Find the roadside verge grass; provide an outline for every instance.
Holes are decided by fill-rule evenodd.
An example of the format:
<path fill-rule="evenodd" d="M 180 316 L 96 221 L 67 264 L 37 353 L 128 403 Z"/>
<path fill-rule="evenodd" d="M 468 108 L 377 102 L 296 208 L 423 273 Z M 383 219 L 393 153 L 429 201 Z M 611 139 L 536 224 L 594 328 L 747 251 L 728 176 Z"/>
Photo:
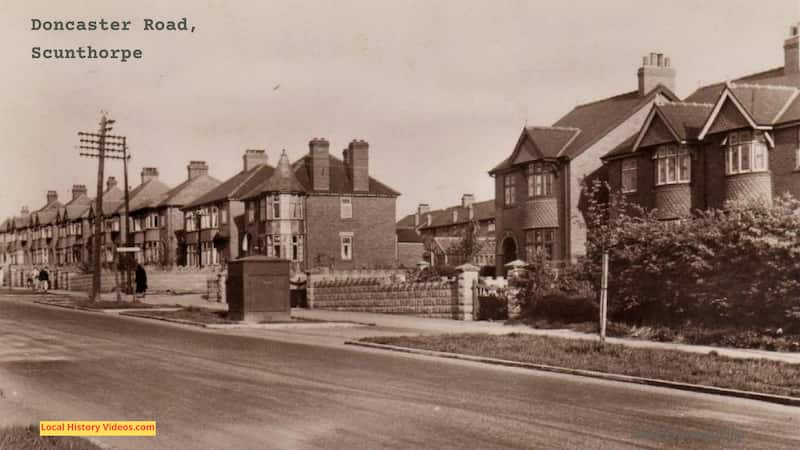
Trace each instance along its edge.
<path fill-rule="evenodd" d="M 151 316 L 169 319 L 183 320 L 207 324 L 235 324 L 237 322 L 226 319 L 227 311 L 213 310 L 207 308 L 193 307 L 186 307 L 182 309 L 174 311 L 149 311 L 145 310 L 140 313 L 136 311 L 129 312 L 124 315 L 131 316 Z"/>
<path fill-rule="evenodd" d="M 505 335 L 455 334 L 420 336 L 370 337 L 361 341 L 397 346 L 502 359 L 530 363 L 665 380 L 795 397 L 800 397 L 800 365 L 760 359 L 743 359 L 724 357 L 715 353 L 703 354 L 661 349 L 627 347 L 619 344 L 606 344 L 602 346 L 596 341 L 513 333 Z"/>
<path fill-rule="evenodd" d="M 60 437 L 40 436 L 36 425 L 25 426 L 0 427 L 0 450 L 101 450 L 101 448 L 90 441 L 79 437 Z"/>

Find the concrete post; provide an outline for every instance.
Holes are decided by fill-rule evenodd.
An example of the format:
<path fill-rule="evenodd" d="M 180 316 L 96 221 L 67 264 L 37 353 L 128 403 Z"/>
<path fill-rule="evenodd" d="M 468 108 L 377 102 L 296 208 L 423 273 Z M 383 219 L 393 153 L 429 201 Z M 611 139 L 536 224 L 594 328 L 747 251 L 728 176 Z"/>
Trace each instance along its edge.
<path fill-rule="evenodd" d="M 474 296 L 475 284 L 477 283 L 479 272 L 479 268 L 470 264 L 464 264 L 456 268 L 460 271 L 457 278 L 459 311 L 459 320 L 471 321 L 474 320 Z"/>

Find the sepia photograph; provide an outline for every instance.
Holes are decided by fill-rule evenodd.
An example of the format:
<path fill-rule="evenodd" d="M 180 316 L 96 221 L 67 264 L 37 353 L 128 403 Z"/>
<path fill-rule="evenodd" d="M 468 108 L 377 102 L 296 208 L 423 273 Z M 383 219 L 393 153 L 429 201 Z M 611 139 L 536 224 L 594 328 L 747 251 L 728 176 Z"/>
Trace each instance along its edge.
<path fill-rule="evenodd" d="M 0 0 L 0 378 L 0 450 L 161 449 L 800 449 L 800 1 L 657 0 L 169 0 Z"/>

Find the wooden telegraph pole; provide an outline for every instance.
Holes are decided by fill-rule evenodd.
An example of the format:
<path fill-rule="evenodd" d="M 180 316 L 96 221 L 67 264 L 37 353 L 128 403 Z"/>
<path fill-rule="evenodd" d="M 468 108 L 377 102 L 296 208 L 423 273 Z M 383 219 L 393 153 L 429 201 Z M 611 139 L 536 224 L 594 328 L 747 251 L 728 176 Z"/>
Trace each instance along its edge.
<path fill-rule="evenodd" d="M 600 340 L 601 344 L 605 344 L 606 334 L 607 312 L 608 279 L 609 259 L 608 250 L 604 249 L 602 253 L 602 268 L 601 281 L 600 304 Z"/>
<path fill-rule="evenodd" d="M 79 148 L 89 152 L 80 152 L 80 156 L 98 158 L 97 194 L 96 199 L 93 250 L 93 278 L 90 296 L 91 301 L 95 301 L 99 295 L 101 287 L 101 273 L 102 225 L 104 220 L 103 203 L 103 188 L 105 159 L 120 159 L 126 162 L 128 158 L 125 137 L 109 135 L 115 121 L 102 114 L 98 133 L 77 132 L 81 143 Z M 127 169 L 125 173 L 126 213 L 125 221 L 127 221 L 128 203 Z M 127 234 L 127 222 L 123 228 Z"/>

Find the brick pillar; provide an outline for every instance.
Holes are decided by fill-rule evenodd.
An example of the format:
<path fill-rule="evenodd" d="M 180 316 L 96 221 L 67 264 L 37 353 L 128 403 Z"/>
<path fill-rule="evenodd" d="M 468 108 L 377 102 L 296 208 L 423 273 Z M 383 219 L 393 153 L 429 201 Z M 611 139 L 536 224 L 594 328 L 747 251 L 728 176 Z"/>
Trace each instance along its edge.
<path fill-rule="evenodd" d="M 458 304 L 458 320 L 472 321 L 474 318 L 473 314 L 474 308 L 474 289 L 478 279 L 479 268 L 470 264 L 465 264 L 457 267 L 460 271 L 457 280 Z"/>

